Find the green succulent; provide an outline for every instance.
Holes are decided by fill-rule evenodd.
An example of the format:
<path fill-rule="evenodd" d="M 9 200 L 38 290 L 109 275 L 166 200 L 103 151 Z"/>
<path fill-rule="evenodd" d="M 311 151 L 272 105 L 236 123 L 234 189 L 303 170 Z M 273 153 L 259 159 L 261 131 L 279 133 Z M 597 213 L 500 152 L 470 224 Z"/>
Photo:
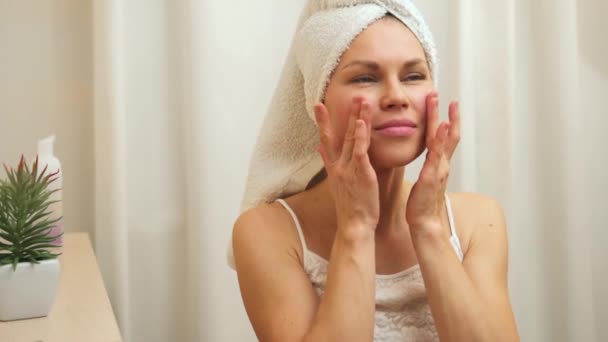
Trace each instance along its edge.
<path fill-rule="evenodd" d="M 55 236 L 50 235 L 51 230 L 61 218 L 50 219 L 52 212 L 49 208 L 53 203 L 59 202 L 50 199 L 52 194 L 60 189 L 49 190 L 49 185 L 57 179 L 58 172 L 47 174 L 47 166 L 38 174 L 38 158 L 34 161 L 31 171 L 23 156 L 22 156 L 16 169 L 3 165 L 8 178 L 0 181 L 0 265 L 12 264 L 14 271 L 18 263 L 25 262 L 38 263 L 44 260 L 53 259 L 61 255 L 50 252 L 49 248 L 56 248 L 61 246 L 53 243 L 62 233 Z"/>

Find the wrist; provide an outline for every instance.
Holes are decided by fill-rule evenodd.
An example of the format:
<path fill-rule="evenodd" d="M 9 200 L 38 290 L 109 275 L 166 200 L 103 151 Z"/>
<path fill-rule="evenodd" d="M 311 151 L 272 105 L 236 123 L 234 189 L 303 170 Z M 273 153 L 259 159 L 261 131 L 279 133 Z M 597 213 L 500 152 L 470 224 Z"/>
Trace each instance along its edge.
<path fill-rule="evenodd" d="M 445 242 L 445 235 L 444 228 L 441 224 L 435 223 L 430 223 L 432 224 L 427 224 L 415 226 L 410 226 L 410 233 L 413 243 L 415 247 L 421 245 L 431 245 L 436 246 L 441 243 Z"/>
<path fill-rule="evenodd" d="M 363 242 L 370 241 L 375 241 L 375 227 L 371 227 L 368 225 L 361 223 L 349 223 L 345 224 L 339 224 L 336 234 L 336 238 L 340 239 L 350 244 L 357 244 Z"/>

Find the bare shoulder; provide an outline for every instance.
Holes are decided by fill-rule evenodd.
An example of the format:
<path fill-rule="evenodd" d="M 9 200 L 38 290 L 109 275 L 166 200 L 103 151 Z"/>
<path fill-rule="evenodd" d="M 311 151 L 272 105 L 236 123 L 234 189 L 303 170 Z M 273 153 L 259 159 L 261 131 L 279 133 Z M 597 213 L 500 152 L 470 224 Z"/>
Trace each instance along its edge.
<path fill-rule="evenodd" d="M 506 289 L 508 262 L 508 241 L 506 224 L 502 207 L 498 201 L 488 196 L 475 193 L 461 193 L 448 195 L 454 199 L 455 215 L 460 215 L 460 225 L 466 232 L 466 248 L 463 240 L 463 248 L 464 256 L 463 265 L 469 275 L 488 298 L 495 295 L 497 288 Z"/>
<path fill-rule="evenodd" d="M 237 219 L 234 224 L 232 237 L 236 258 L 237 249 L 245 249 L 249 250 L 253 248 L 264 250 L 264 246 L 271 246 L 275 250 L 282 250 L 290 256 L 299 259 L 300 251 L 297 249 L 299 238 L 296 230 L 292 227 L 293 223 L 291 218 L 285 209 L 278 202 L 261 204 L 242 213 Z"/>
<path fill-rule="evenodd" d="M 495 199 L 489 196 L 483 194 L 470 192 L 455 192 L 448 193 L 452 206 L 456 228 L 461 240 L 465 254 L 469 247 L 474 237 L 485 230 L 492 231 L 501 231 L 506 235 L 506 225 L 503 210 L 501 204 Z"/>
<path fill-rule="evenodd" d="M 266 341 L 290 341 L 301 340 L 311 326 L 319 301 L 295 251 L 298 237 L 288 212 L 278 203 L 259 205 L 241 214 L 234 224 L 232 240 L 238 281 L 245 309 L 259 340 Z"/>
<path fill-rule="evenodd" d="M 477 222 L 500 219 L 502 218 L 503 212 L 501 204 L 495 199 L 489 196 L 483 194 L 470 192 L 454 192 L 448 194 L 454 206 L 458 208 L 463 214 Z"/>

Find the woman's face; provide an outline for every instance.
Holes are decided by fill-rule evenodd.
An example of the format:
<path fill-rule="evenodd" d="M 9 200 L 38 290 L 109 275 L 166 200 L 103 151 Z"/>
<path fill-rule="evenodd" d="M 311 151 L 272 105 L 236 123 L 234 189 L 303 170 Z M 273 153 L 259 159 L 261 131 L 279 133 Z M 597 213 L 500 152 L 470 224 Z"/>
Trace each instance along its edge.
<path fill-rule="evenodd" d="M 426 106 L 426 97 L 434 90 L 430 72 L 428 67 L 423 48 L 413 33 L 396 18 L 386 17 L 372 24 L 355 39 L 342 57 L 329 82 L 323 101 L 331 117 L 332 124 L 338 138 L 343 141 L 348 121 L 348 117 L 355 98 L 362 98 L 370 105 L 371 117 L 371 143 L 369 151 L 370 161 L 375 168 L 391 168 L 406 165 L 418 157 L 425 150 Z M 416 126 L 412 129 L 395 128 L 384 130 L 380 128 L 393 120 L 410 120 Z"/>

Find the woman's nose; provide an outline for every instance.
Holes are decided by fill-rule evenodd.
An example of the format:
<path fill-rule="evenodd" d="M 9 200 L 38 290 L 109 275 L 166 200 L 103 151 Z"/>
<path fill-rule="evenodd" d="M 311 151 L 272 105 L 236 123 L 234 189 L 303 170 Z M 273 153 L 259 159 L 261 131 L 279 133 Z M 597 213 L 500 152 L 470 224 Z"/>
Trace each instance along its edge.
<path fill-rule="evenodd" d="M 390 81 L 385 85 L 380 103 L 383 110 L 399 110 L 403 108 L 407 108 L 409 105 L 409 100 L 406 91 L 400 81 Z"/>

